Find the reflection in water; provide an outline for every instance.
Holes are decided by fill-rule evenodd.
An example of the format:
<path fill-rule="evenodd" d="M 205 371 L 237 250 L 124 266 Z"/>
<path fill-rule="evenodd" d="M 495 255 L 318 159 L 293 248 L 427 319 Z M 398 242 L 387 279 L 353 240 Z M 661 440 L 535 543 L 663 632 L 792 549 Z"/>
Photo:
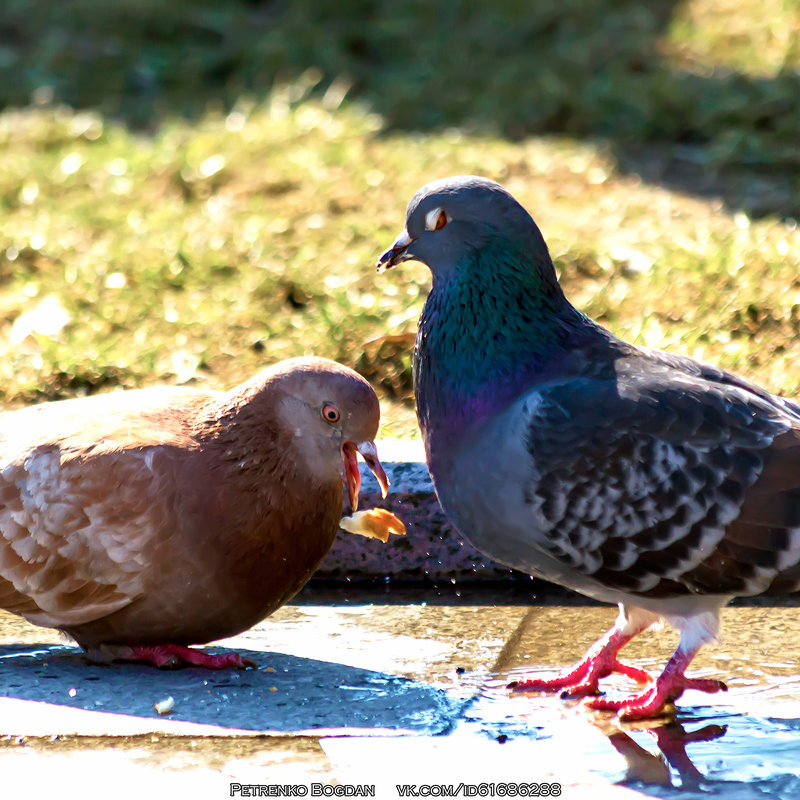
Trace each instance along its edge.
<path fill-rule="evenodd" d="M 523 667 L 474 676 L 475 693 L 471 703 L 463 709 L 460 727 L 489 740 L 518 744 L 529 742 L 531 763 L 546 764 L 558 780 L 590 785 L 599 779 L 635 790 L 646 797 L 696 799 L 711 797 L 739 800 L 765 796 L 781 800 L 800 799 L 800 696 L 797 679 L 762 671 L 757 684 L 742 683 L 713 704 L 701 705 L 704 695 L 690 692 L 685 705 L 674 717 L 628 723 L 620 722 L 608 713 L 590 712 L 578 701 L 542 694 L 518 695 L 507 692 L 506 684 L 521 674 L 545 673 L 542 668 Z M 765 663 L 752 661 L 747 666 L 755 674 Z M 612 690 L 626 690 L 624 681 L 611 681 Z M 473 676 L 462 676 L 465 683 Z"/>
<path fill-rule="evenodd" d="M 622 783 L 639 782 L 664 786 L 674 786 L 670 767 L 678 773 L 681 789 L 698 789 L 705 780 L 703 775 L 692 762 L 686 751 L 686 746 L 691 743 L 712 741 L 721 738 L 727 732 L 727 726 L 711 724 L 689 732 L 678 721 L 660 722 L 636 725 L 635 729 L 644 729 L 655 741 L 661 755 L 655 755 L 637 743 L 628 732 L 617 725 L 606 715 L 587 715 L 594 726 L 604 733 L 616 751 L 622 755 L 627 764 L 627 773 Z"/>

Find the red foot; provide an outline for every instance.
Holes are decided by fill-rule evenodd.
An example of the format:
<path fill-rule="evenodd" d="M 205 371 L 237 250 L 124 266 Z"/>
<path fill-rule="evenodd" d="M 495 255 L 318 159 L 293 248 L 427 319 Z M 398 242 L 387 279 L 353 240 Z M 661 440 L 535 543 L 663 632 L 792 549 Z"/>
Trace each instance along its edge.
<path fill-rule="evenodd" d="M 621 663 L 617 658 L 618 651 L 632 638 L 613 629 L 609 633 L 591 647 L 584 658 L 568 671 L 552 679 L 532 679 L 511 682 L 507 687 L 515 691 L 535 691 L 550 692 L 562 690 L 561 697 L 579 697 L 599 693 L 598 681 L 612 673 L 620 673 L 642 684 L 652 681 L 652 677 L 645 670 Z"/>
<path fill-rule="evenodd" d="M 720 691 L 727 691 L 727 686 L 721 681 L 710 679 L 692 679 L 685 676 L 684 671 L 694 656 L 695 652 L 687 653 L 679 650 L 673 656 L 653 686 L 638 694 L 618 700 L 603 698 L 595 698 L 583 701 L 587 707 L 601 711 L 617 711 L 620 719 L 627 720 L 640 719 L 658 716 L 664 713 L 667 703 L 675 700 L 687 689 L 693 689 L 704 692 L 712 693 Z"/>
<path fill-rule="evenodd" d="M 156 646 L 133 646 L 128 648 L 132 655 L 116 656 L 121 660 L 145 661 L 154 665 L 159 668 L 175 668 L 187 665 L 197 666 L 216 670 L 231 667 L 242 669 L 249 667 L 255 668 L 257 665 L 250 658 L 243 658 L 239 653 L 229 653 L 214 655 L 188 647 L 177 645 L 158 645 Z"/>

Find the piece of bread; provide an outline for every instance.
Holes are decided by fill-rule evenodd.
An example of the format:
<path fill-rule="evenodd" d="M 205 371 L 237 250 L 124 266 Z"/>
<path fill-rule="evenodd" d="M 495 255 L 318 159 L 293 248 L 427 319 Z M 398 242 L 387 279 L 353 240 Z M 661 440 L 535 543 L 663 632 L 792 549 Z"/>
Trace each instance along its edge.
<path fill-rule="evenodd" d="M 343 517 L 340 521 L 340 527 L 345 531 L 371 538 L 378 539 L 384 543 L 388 541 L 390 534 L 405 535 L 406 527 L 400 519 L 386 509 L 375 508 L 356 512 L 350 516 Z"/>

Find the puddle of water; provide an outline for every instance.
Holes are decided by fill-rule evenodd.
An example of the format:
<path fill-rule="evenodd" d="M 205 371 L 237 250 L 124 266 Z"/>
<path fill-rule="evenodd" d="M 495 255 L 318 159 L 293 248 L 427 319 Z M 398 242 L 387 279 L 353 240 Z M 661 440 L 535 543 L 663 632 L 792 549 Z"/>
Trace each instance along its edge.
<path fill-rule="evenodd" d="M 267 725 L 287 732 L 311 726 L 317 713 L 326 708 L 325 727 L 348 724 L 347 737 L 319 733 L 323 753 L 294 750 L 286 738 L 282 774 L 300 776 L 326 762 L 338 782 L 397 779 L 402 783 L 478 781 L 561 781 L 565 797 L 574 798 L 583 786 L 594 798 L 642 796 L 655 797 L 767 797 L 796 800 L 800 795 L 800 611 L 794 607 L 738 607 L 724 611 L 722 644 L 702 651 L 689 673 L 726 680 L 731 691 L 717 696 L 688 691 L 680 700 L 676 722 L 625 726 L 552 696 L 510 695 L 504 686 L 522 675 L 552 672 L 575 661 L 614 620 L 615 609 L 595 606 L 440 606 L 404 603 L 388 605 L 286 607 L 254 629 L 224 644 L 244 650 L 260 661 L 261 672 L 209 677 L 189 671 L 172 674 L 141 668 L 93 668 L 54 639 L 51 647 L 45 631 L 0 625 L 2 670 L 11 697 L 39 699 L 58 689 L 61 705 L 102 700 L 107 710 L 137 713 L 132 704 L 141 698 L 142 714 L 153 715 L 152 702 L 166 692 L 176 697 L 176 718 L 185 710 L 193 721 L 225 722 L 260 729 Z M 624 652 L 626 659 L 656 674 L 663 667 L 678 639 L 666 629 L 641 635 Z M 399 720 L 408 735 L 389 740 L 366 736 L 370 729 L 396 727 Z M 628 692 L 633 686 L 617 676 L 603 683 L 609 692 Z M 122 675 L 141 693 L 120 691 Z M 228 772 L 235 780 L 246 773 L 244 762 Z M 42 664 L 55 657 L 58 669 L 48 671 Z M 65 692 L 73 686 L 79 690 L 74 703 Z M 32 670 L 31 659 L 43 669 Z"/>
<path fill-rule="evenodd" d="M 800 718 L 782 718 L 789 704 L 799 711 L 795 684 L 785 693 L 786 681 L 768 685 L 769 695 L 753 691 L 731 703 L 721 702 L 711 706 L 701 693 L 686 693 L 688 708 L 671 721 L 664 720 L 641 723 L 618 723 L 611 715 L 585 711 L 578 702 L 542 695 L 509 695 L 505 684 L 531 670 L 515 670 L 479 685 L 471 703 L 464 709 L 459 728 L 477 738 L 508 743 L 519 740 L 530 743 L 530 758 L 539 763 L 544 757 L 554 776 L 576 778 L 575 762 L 580 762 L 580 775 L 604 778 L 609 784 L 622 783 L 635 786 L 688 790 L 727 797 L 731 791 L 769 791 L 769 796 L 794 800 L 800 795 Z M 611 691 L 623 692 L 634 687 L 621 680 L 611 683 Z"/>
<path fill-rule="evenodd" d="M 555 776 L 570 775 L 570 782 L 603 779 L 608 785 L 623 784 L 651 797 L 771 797 L 794 800 L 800 797 L 800 618 L 797 608 L 739 608 L 724 611 L 722 644 L 701 654 L 690 674 L 727 680 L 729 692 L 713 695 L 690 691 L 679 700 L 676 719 L 634 723 L 618 723 L 612 715 L 589 712 L 578 703 L 540 694 L 510 694 L 505 687 L 511 680 L 553 673 L 576 660 L 613 619 L 613 613 L 599 608 L 540 608 L 530 611 L 513 646 L 503 651 L 490 678 L 464 675 L 465 683 L 473 679 L 474 697 L 463 709 L 459 728 L 462 734 L 487 741 L 528 742 L 530 760 L 547 763 Z M 624 651 L 624 660 L 658 674 L 678 637 L 667 630 L 644 634 Z M 636 685 L 620 676 L 611 676 L 601 686 L 611 694 L 628 694 Z"/>

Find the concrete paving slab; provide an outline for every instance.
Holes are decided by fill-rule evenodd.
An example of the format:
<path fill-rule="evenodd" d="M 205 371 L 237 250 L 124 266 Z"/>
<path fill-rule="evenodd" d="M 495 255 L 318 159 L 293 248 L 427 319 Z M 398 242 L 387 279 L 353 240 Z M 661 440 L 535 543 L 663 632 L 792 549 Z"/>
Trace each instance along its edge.
<path fill-rule="evenodd" d="M 230 782 L 261 784 L 278 781 L 336 780 L 336 770 L 319 742 L 354 736 L 361 738 L 414 735 L 429 740 L 449 730 L 475 690 L 471 682 L 464 685 L 455 666 L 485 676 L 525 613 L 525 608 L 394 606 L 287 606 L 252 630 L 222 643 L 245 653 L 259 664 L 258 670 L 217 673 L 194 669 L 166 673 L 141 664 L 92 665 L 51 631 L 36 628 L 11 615 L 0 613 L 0 729 L 0 771 L 8 778 L 37 775 L 37 789 L 70 796 L 57 774 L 87 775 L 94 781 L 122 781 L 161 796 L 178 789 L 203 797 L 229 796 Z M 156 715 L 152 703 L 168 695 L 175 697 L 175 711 L 167 718 Z"/>
<path fill-rule="evenodd" d="M 290 605 L 245 634 L 213 645 L 241 650 L 258 662 L 258 671 L 214 673 L 190 669 L 169 673 L 138 665 L 91 666 L 53 632 L 33 627 L 9 615 L 0 615 L 0 772 L 6 781 L 26 780 L 30 789 L 64 796 L 105 796 L 112 785 L 114 796 L 192 794 L 194 798 L 229 797 L 232 783 L 259 786 L 370 785 L 378 797 L 397 798 L 397 786 L 443 786 L 463 797 L 476 786 L 514 783 L 515 788 L 559 783 L 565 798 L 743 798 L 764 797 L 793 800 L 800 796 L 800 614 L 797 605 L 736 607 L 724 611 L 722 644 L 701 653 L 695 672 L 728 680 L 730 692 L 713 697 L 691 692 L 681 699 L 676 722 L 627 726 L 552 696 L 508 695 L 506 682 L 527 673 L 541 673 L 570 663 L 613 622 L 615 609 L 588 605 L 496 605 L 472 597 L 433 601 L 422 591 L 399 603 L 390 592 L 360 602 Z M 668 630 L 645 634 L 628 647 L 629 660 L 656 672 L 668 657 L 677 637 Z M 175 711 L 159 718 L 151 705 L 169 693 L 175 698 Z M 609 680 L 609 691 L 626 691 L 625 681 Z M 710 731 L 706 741 L 693 741 L 698 731 Z"/>
<path fill-rule="evenodd" d="M 329 783 L 332 767 L 317 739 L 275 739 L 260 737 L 192 737 L 149 734 L 145 736 L 67 738 L 56 741 L 30 738 L 4 745 L 0 740 L 0 770 L 3 776 L 4 797 L 57 797 L 63 800 L 105 798 L 141 798 L 146 795 L 154 799 L 190 797 L 200 800 L 230 797 L 231 783 L 259 784 L 274 783 L 286 785 L 298 782 L 298 764 L 302 764 L 302 781 Z"/>
<path fill-rule="evenodd" d="M 346 607 L 287 606 L 248 632 L 223 643 L 255 661 L 259 669 L 214 671 L 192 668 L 166 672 L 141 664 L 89 664 L 78 648 L 51 641 L 59 635 L 32 627 L 12 614 L 0 613 L 0 729 L 4 734 L 38 736 L 77 734 L 131 735 L 145 732 L 204 733 L 198 726 L 214 726 L 222 732 L 230 730 L 292 735 L 339 732 L 384 735 L 388 732 L 436 735 L 449 730 L 471 688 L 462 689 L 454 665 L 485 672 L 525 613 L 523 609 L 440 609 L 434 625 L 425 606 L 374 607 L 366 606 Z M 175 705 L 167 720 L 156 712 L 154 704 L 171 696 Z"/>

